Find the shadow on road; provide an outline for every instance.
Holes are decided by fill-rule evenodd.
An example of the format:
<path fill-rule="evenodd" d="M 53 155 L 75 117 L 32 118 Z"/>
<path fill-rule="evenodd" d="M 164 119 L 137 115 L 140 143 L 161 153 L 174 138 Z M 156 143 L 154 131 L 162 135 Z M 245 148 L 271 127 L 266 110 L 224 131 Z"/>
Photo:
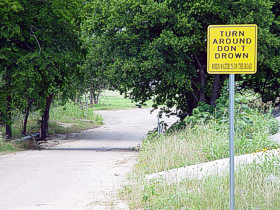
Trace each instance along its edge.
<path fill-rule="evenodd" d="M 48 148 L 43 150 L 45 150 L 58 151 L 56 150 L 61 151 L 98 151 L 105 152 L 109 151 L 122 152 L 126 152 L 124 151 L 131 152 L 135 152 L 136 150 L 137 149 L 133 147 L 131 148 L 117 148 L 101 147 L 96 147 L 90 148 L 86 147 L 88 148 Z"/>

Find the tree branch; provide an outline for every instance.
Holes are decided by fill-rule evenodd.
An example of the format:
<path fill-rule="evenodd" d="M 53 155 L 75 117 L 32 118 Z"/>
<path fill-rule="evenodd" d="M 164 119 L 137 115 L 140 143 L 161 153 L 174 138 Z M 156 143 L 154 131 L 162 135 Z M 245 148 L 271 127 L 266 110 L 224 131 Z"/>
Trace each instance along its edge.
<path fill-rule="evenodd" d="M 38 45 L 39 49 L 39 54 L 40 54 L 42 49 L 41 48 L 40 44 L 37 38 L 33 32 L 32 28 L 31 26 L 31 31 L 30 36 L 34 37 Z"/>

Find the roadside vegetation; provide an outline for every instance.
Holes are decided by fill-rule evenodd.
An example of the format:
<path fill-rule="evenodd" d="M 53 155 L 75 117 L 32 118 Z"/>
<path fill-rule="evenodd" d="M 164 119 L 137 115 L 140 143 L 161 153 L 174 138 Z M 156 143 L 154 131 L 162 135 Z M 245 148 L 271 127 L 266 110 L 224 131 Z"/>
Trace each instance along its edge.
<path fill-rule="evenodd" d="M 104 122 L 101 116 L 95 113 L 96 110 L 108 110 L 117 109 L 138 108 L 137 104 L 132 102 L 115 91 L 102 90 L 96 103 L 92 103 L 90 95 L 81 94 L 74 99 L 64 103 L 60 100 L 56 100 L 53 102 L 49 112 L 50 115 L 49 120 L 48 131 L 49 135 L 64 134 L 75 132 L 79 132 L 83 130 L 99 126 Z M 11 129 L 13 136 L 13 140 L 33 133 L 40 132 L 40 127 L 41 113 L 37 110 L 30 110 L 30 111 L 25 131 L 23 134 L 24 126 L 24 114 L 19 111 L 21 110 L 15 110 L 12 118 L 13 122 Z M 13 143 L 4 141 L 4 135 L 5 131 L 4 126 L 0 127 L 0 151 L 3 153 L 29 149 L 33 147 L 29 142 Z M 143 107 L 151 107 L 151 101 L 148 101 Z"/>
<path fill-rule="evenodd" d="M 127 199 L 130 204 L 131 209 L 141 208 L 148 209 L 229 209 L 229 178 L 228 174 L 222 174 L 219 176 L 212 176 L 198 180 L 185 180 L 179 183 L 168 185 L 162 182 L 151 182 L 139 181 L 133 185 L 127 185 L 121 194 L 123 199 Z M 235 172 L 235 203 L 236 209 L 280 209 L 280 204 L 279 200 L 280 192 L 280 188 L 279 184 L 280 178 L 280 164 L 279 157 L 275 157 L 273 158 L 267 158 L 264 163 L 247 165 L 236 169 Z"/>
<path fill-rule="evenodd" d="M 83 130 L 99 126 L 103 123 L 103 118 L 99 115 L 94 113 L 94 108 L 89 106 L 86 111 L 86 107 L 83 103 L 79 104 L 70 101 L 62 105 L 57 102 L 53 102 L 53 106 L 50 110 L 49 129 L 49 134 L 51 135 L 72 133 L 73 132 L 79 132 Z M 0 143 L 0 152 L 12 152 L 27 149 L 32 147 L 29 142 L 25 142 L 13 143 L 4 141 L 4 137 L 1 134 Z M 40 131 L 40 114 L 38 111 L 30 114 L 30 115 L 26 130 L 26 135 L 38 132 Z M 21 113 L 17 113 L 16 118 L 12 128 L 13 135 L 13 139 L 20 138 L 24 135 L 22 133 L 23 127 L 23 123 L 24 117 Z M 3 134 L 4 128 L 0 127 Z"/>
<path fill-rule="evenodd" d="M 193 115 L 185 119 L 184 122 L 178 123 L 170 128 L 165 135 L 150 134 L 144 141 L 134 171 L 130 176 L 132 185 L 125 186 L 121 194 L 123 198 L 129 201 L 132 208 L 146 208 L 151 209 L 158 208 L 175 209 L 179 208 L 202 209 L 225 209 L 229 208 L 228 197 L 228 179 L 227 175 L 209 177 L 202 180 L 194 180 L 190 181 L 186 180 L 180 183 L 168 185 L 162 182 L 149 182 L 144 179 L 145 175 L 153 173 L 215 160 L 229 157 L 228 128 L 228 108 L 227 93 L 217 101 L 217 107 L 214 111 L 209 105 L 202 104 L 193 111 Z M 269 107 L 262 105 L 255 94 L 251 93 L 246 93 L 245 95 L 237 94 L 236 97 L 235 128 L 236 132 L 235 139 L 235 155 L 239 155 L 253 153 L 257 151 L 267 151 L 279 147 L 279 145 L 270 141 L 268 136 L 278 132 L 278 123 L 270 113 Z M 237 170 L 236 177 L 237 209 L 258 208 L 278 209 L 279 205 L 279 201 L 280 187 L 274 186 L 269 182 L 265 182 L 266 177 L 270 175 L 277 177 L 280 181 L 279 166 L 279 156 L 258 165 L 253 164 Z"/>
<path fill-rule="evenodd" d="M 30 147 L 29 143 L 25 142 L 19 142 L 15 143 L 14 141 L 14 143 L 10 142 L 6 142 L 0 139 L 0 155 L 6 154 L 7 153 L 21 151 L 25 149 L 30 149 Z"/>

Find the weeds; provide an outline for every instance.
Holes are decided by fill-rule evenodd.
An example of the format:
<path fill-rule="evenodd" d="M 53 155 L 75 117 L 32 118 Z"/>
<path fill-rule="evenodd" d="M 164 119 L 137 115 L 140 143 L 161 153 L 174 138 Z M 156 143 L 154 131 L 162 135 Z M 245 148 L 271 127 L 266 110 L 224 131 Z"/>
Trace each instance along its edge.
<path fill-rule="evenodd" d="M 7 153 L 20 151 L 28 149 L 30 149 L 34 148 L 34 145 L 32 143 L 25 141 L 27 142 L 8 142 L 1 140 L 0 141 L 0 155 L 6 154 Z"/>
<path fill-rule="evenodd" d="M 146 173 L 152 173 L 179 167 L 186 166 L 219 159 L 225 158 L 229 156 L 228 147 L 229 149 L 228 134 L 228 124 L 219 124 L 214 120 L 207 123 L 200 122 L 190 126 L 183 130 L 171 134 L 156 136 L 150 136 L 143 142 L 138 166 L 143 166 L 148 163 L 144 171 Z M 265 117 L 260 116 L 254 120 L 252 125 L 244 130 L 236 133 L 235 144 L 235 155 L 239 155 L 252 153 L 263 148 L 273 149 L 278 147 L 279 145 L 268 140 L 269 132 L 269 128 L 264 126 L 269 118 L 269 116 Z M 251 137 L 248 139 L 248 130 L 250 130 Z"/>
<path fill-rule="evenodd" d="M 132 174 L 130 175 L 131 185 L 127 185 L 120 194 L 122 198 L 128 200 L 132 209 L 136 208 L 153 209 L 229 209 L 229 179 L 228 175 L 222 174 L 218 176 L 212 176 L 198 180 L 185 180 L 180 183 L 168 185 L 162 181 L 148 181 L 144 179 L 145 175 L 153 173 L 214 160 L 225 158 L 229 156 L 227 100 L 218 101 L 219 112 L 204 104 L 195 109 L 193 115 L 185 119 L 185 121 L 174 126 L 164 135 L 151 134 L 144 140 L 139 154 L 138 161 Z M 252 164 L 237 169 L 235 173 L 236 181 L 236 209 L 279 209 L 280 205 L 280 188 L 278 183 L 280 183 L 280 164 L 279 155 L 272 158 L 266 158 L 262 164 Z M 251 153 L 258 151 L 267 151 L 271 149 L 278 148 L 278 144 L 269 141 L 268 136 L 278 131 L 279 126 L 277 121 L 270 116 L 270 112 L 264 113 L 260 107 L 250 104 L 242 95 L 238 95 L 236 104 L 235 139 L 235 155 L 239 155 Z"/>
<path fill-rule="evenodd" d="M 142 206 L 146 209 L 229 209 L 229 179 L 228 175 L 222 175 L 220 176 L 212 176 L 199 180 L 186 180 L 180 183 L 169 185 L 160 182 L 154 183 L 146 183 L 143 190 L 138 190 L 138 194 L 140 191 L 142 195 L 140 198 L 136 193 L 134 198 L 128 198 L 133 201 L 131 208 Z M 236 209 L 279 209 L 280 205 L 279 199 L 280 193 L 280 188 L 279 184 L 280 178 L 280 162 L 278 157 L 266 160 L 261 164 L 251 164 L 237 169 L 235 173 L 235 187 Z M 133 195 L 133 191 L 129 194 Z"/>

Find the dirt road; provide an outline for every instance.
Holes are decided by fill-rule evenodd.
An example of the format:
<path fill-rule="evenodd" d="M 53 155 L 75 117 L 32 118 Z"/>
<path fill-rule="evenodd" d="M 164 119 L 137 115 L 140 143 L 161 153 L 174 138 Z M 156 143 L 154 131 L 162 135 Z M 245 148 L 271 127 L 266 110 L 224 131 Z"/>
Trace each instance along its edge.
<path fill-rule="evenodd" d="M 129 110 L 107 111 L 99 112 L 105 118 L 105 125 L 98 128 L 89 130 L 77 135 L 72 135 L 68 136 L 68 140 L 58 140 L 62 143 L 44 150 L 27 151 L 0 156 L 0 210 L 31 210 L 36 209 L 40 210 L 101 209 L 107 209 L 113 202 L 116 209 L 125 209 L 128 207 L 123 203 L 118 203 L 115 199 L 115 193 L 122 183 L 124 183 L 127 173 L 131 170 L 136 158 L 137 153 L 130 149 L 137 146 L 145 136 L 148 130 L 152 129 L 156 126 L 157 120 L 156 113 L 150 114 L 150 110 L 146 109 L 131 109 Z M 176 121 L 173 119 L 167 119 L 166 121 Z"/>

